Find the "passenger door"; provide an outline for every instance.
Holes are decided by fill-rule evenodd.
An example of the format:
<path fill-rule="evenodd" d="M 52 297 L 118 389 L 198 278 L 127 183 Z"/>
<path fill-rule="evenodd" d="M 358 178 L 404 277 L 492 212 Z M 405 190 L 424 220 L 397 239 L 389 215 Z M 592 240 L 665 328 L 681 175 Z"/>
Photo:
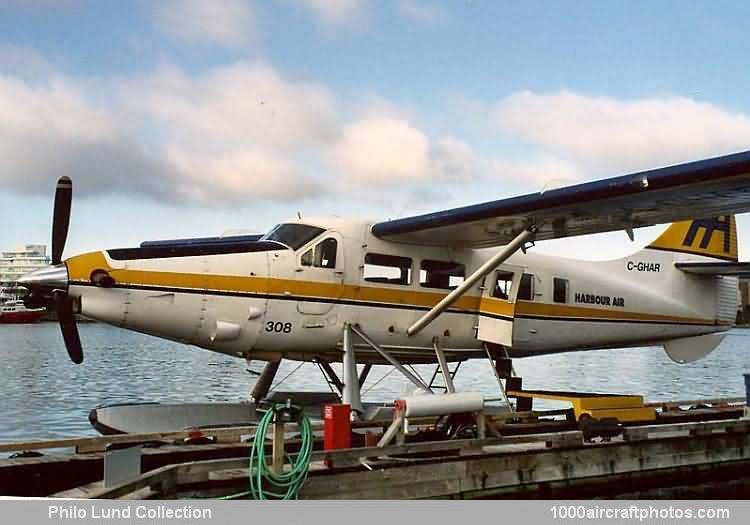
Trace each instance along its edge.
<path fill-rule="evenodd" d="M 298 297 L 297 308 L 300 313 L 311 315 L 324 315 L 329 313 L 343 294 L 344 272 L 345 264 L 342 237 L 338 232 L 329 231 L 321 238 L 299 253 L 295 272 L 296 290 Z"/>
<path fill-rule="evenodd" d="M 513 339 L 513 331 L 516 301 L 523 268 L 514 266 L 503 265 L 485 277 L 479 310 L 477 336 L 479 340 L 511 347 Z"/>

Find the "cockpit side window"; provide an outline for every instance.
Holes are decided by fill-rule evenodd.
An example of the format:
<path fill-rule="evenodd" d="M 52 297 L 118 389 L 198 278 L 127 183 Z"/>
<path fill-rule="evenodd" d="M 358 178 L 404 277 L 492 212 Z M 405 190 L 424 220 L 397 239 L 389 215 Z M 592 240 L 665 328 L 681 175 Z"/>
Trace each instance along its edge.
<path fill-rule="evenodd" d="M 324 232 L 324 229 L 318 227 L 307 225 L 294 223 L 278 224 L 269 232 L 260 239 L 262 240 L 275 241 L 286 245 L 295 250 L 303 246 Z"/>
<path fill-rule="evenodd" d="M 315 246 L 314 259 L 314 266 L 324 268 L 336 268 L 337 241 L 333 238 L 327 238 Z"/>
<path fill-rule="evenodd" d="M 336 268 L 337 242 L 335 238 L 328 238 L 318 243 L 314 248 L 309 249 L 300 257 L 300 262 L 302 266 L 325 268 Z"/>

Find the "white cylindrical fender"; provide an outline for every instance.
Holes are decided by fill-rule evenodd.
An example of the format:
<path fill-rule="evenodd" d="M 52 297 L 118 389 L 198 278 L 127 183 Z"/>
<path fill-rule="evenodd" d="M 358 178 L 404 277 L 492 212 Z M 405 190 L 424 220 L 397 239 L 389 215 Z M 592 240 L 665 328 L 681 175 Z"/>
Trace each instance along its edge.
<path fill-rule="evenodd" d="M 434 395 L 421 395 L 408 397 L 397 401 L 396 406 L 402 410 L 405 417 L 414 417 L 433 416 L 456 413 L 469 412 L 473 412 L 482 410 L 484 405 L 484 397 L 481 393 L 469 392 L 464 392 L 460 393 L 454 393 Z"/>

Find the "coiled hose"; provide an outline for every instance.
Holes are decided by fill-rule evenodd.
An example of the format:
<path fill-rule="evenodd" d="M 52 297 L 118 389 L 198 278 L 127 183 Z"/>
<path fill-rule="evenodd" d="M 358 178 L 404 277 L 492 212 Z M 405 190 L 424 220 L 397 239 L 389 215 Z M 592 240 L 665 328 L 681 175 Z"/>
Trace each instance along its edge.
<path fill-rule="evenodd" d="M 310 421 L 305 415 L 300 412 L 299 422 L 300 436 L 300 450 L 296 455 L 285 454 L 287 462 L 291 465 L 290 469 L 280 473 L 276 473 L 270 468 L 265 451 L 265 438 L 269 426 L 273 423 L 278 411 L 289 408 L 288 404 L 275 404 L 260 420 L 257 427 L 250 453 L 249 472 L 250 495 L 257 500 L 275 499 L 290 500 L 296 499 L 308 475 L 310 459 L 313 448 L 313 436 Z"/>

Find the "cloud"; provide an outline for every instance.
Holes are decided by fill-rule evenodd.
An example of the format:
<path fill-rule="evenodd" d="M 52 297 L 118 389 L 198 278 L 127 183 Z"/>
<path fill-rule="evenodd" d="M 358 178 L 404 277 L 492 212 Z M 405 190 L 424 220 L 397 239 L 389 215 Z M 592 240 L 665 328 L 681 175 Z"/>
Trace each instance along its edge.
<path fill-rule="evenodd" d="M 45 86 L 34 86 L 16 78 L 0 77 L 0 182 L 3 188 L 28 193 L 49 194 L 57 178 L 62 175 L 73 176 L 84 193 L 139 189 L 150 194 L 164 196 L 168 193 L 164 183 L 174 175 L 169 167 L 129 139 L 126 129 L 118 122 L 113 113 L 90 104 L 81 88 L 57 78 Z"/>
<path fill-rule="evenodd" d="M 241 204 L 254 198 L 294 200 L 321 194 L 325 189 L 308 173 L 303 173 L 292 160 L 336 132 L 336 116 L 327 90 L 319 85 L 286 81 L 269 66 L 240 64 L 213 70 L 204 75 L 189 76 L 177 68 L 167 66 L 140 79 L 111 79 L 103 84 L 78 82 L 59 76 L 34 84 L 15 77 L 0 77 L 0 181 L 4 190 L 48 195 L 57 176 L 71 175 L 82 194 L 112 192 L 145 195 L 164 201 L 213 206 Z M 104 90 L 113 95 L 96 105 L 93 101 Z"/>
<path fill-rule="evenodd" d="M 549 94 L 539 94 L 523 90 L 497 102 L 491 110 L 491 119 L 503 132 L 514 135 L 573 161 L 588 170 L 600 172 L 605 169 L 630 170 L 648 168 L 746 149 L 750 144 L 750 119 L 745 115 L 727 111 L 715 105 L 683 97 L 671 96 L 626 100 L 600 96 L 587 96 L 565 91 Z"/>
<path fill-rule="evenodd" d="M 296 2 L 311 11 L 322 24 L 331 27 L 351 26 L 361 23 L 368 6 L 368 0 L 296 0 Z"/>
<path fill-rule="evenodd" d="M 243 48 L 255 40 L 257 31 L 255 16 L 248 2 L 243 0 L 169 0 L 154 3 L 150 5 L 154 26 L 170 38 L 191 43 L 216 45 L 229 48 Z"/>
<path fill-rule="evenodd" d="M 415 179 L 426 177 L 430 170 L 429 145 L 428 138 L 405 119 L 378 115 L 370 115 L 346 127 L 339 141 L 331 149 L 329 157 L 333 164 L 357 182 L 374 183 L 382 183 L 398 179 Z"/>
<path fill-rule="evenodd" d="M 56 75 L 36 84 L 16 77 L 0 77 L 0 172 L 4 189 L 18 192 L 48 194 L 56 178 L 63 174 L 73 176 L 82 194 L 110 192 L 144 195 L 163 201 L 207 206 L 240 205 L 256 198 L 290 202 L 331 193 L 346 193 L 393 182 L 414 187 L 435 182 L 449 183 L 471 177 L 478 160 L 469 145 L 453 137 L 431 138 L 391 103 L 366 101 L 371 111 L 349 122 L 340 113 L 331 90 L 319 83 L 287 79 L 269 64 L 240 62 L 191 75 L 171 64 L 139 77 L 79 80 Z M 324 170 L 327 163 L 336 169 Z"/>
<path fill-rule="evenodd" d="M 527 188 L 531 191 L 540 191 L 570 185 L 580 182 L 586 174 L 574 163 L 553 157 L 542 156 L 533 158 L 515 160 L 498 158 L 490 160 L 487 175 L 490 180 L 498 180 L 509 181 Z"/>
<path fill-rule="evenodd" d="M 469 145 L 449 136 L 433 140 L 403 116 L 394 112 L 392 106 L 385 112 L 372 112 L 344 127 L 339 138 L 328 150 L 327 159 L 340 173 L 345 183 L 355 186 L 365 184 L 375 186 L 398 182 L 400 184 L 420 184 L 438 180 L 442 182 L 470 177 L 476 162 L 475 156 Z"/>
<path fill-rule="evenodd" d="M 340 193 L 378 200 L 378 191 L 361 194 L 363 186 L 372 190 L 397 186 L 407 192 L 449 186 L 489 177 L 528 181 L 565 171 L 552 163 L 527 165 L 482 159 L 467 142 L 451 136 L 432 137 L 414 123 L 413 118 L 385 100 L 368 98 L 363 102 L 369 110 L 349 121 L 336 106 L 334 94 L 322 83 L 289 80 L 267 63 L 239 62 L 194 75 L 168 64 L 140 77 L 80 81 L 53 74 L 47 81 L 34 83 L 15 77 L 2 77 L 0 84 L 0 170 L 3 188 L 22 192 L 48 194 L 57 176 L 72 175 L 82 195 L 113 192 L 148 196 L 157 200 L 205 206 L 234 206 L 260 199 L 292 201 Z"/>
<path fill-rule="evenodd" d="M 399 5 L 399 13 L 403 16 L 421 24 L 430 25 L 436 24 L 445 21 L 448 17 L 448 13 L 444 7 L 436 4 L 431 4 L 414 0 L 400 0 Z"/>
<path fill-rule="evenodd" d="M 70 174 L 82 194 L 125 193 L 188 205 L 237 206 L 259 199 L 291 202 L 324 196 L 343 195 L 376 201 L 396 187 L 406 195 L 454 195 L 456 187 L 468 191 L 498 185 L 493 195 L 567 185 L 595 176 L 610 176 L 625 170 L 645 168 L 747 148 L 750 143 L 750 118 L 680 96 L 626 100 L 564 92 L 549 94 L 518 92 L 491 104 L 486 114 L 508 142 L 500 142 L 502 149 L 525 140 L 517 153 L 484 155 L 457 136 L 430 133 L 419 125 L 416 111 L 403 109 L 375 96 L 339 104 L 335 93 L 323 83 L 288 78 L 266 62 L 237 62 L 192 74 L 167 63 L 152 72 L 129 77 L 75 79 L 53 72 L 40 73 L 42 80 L 15 75 L 0 75 L 0 182 L 4 190 L 48 195 L 57 177 Z M 40 72 L 50 67 L 40 56 Z"/>
<path fill-rule="evenodd" d="M 0 71 L 6 74 L 13 74 L 22 78 L 28 79 L 39 78 L 50 75 L 53 71 L 53 68 L 49 61 L 32 48 L 21 46 L 0 43 Z"/>
<path fill-rule="evenodd" d="M 293 200 L 319 195 L 326 190 L 309 173 L 301 170 L 290 160 L 310 150 L 318 150 L 338 134 L 339 124 L 332 95 L 325 86 L 310 82 L 295 82 L 284 78 L 268 64 L 239 62 L 228 66 L 217 67 L 203 74 L 189 75 L 177 67 L 168 65 L 143 78 L 124 82 L 119 89 L 122 103 L 141 125 L 140 134 L 156 134 L 165 151 L 164 157 L 181 175 L 174 192 L 182 198 L 201 203 L 236 204 L 253 196 L 278 200 Z"/>
<path fill-rule="evenodd" d="M 323 188 L 311 178 L 301 175 L 293 163 L 264 151 L 251 149 L 225 153 L 221 155 L 200 154 L 180 149 L 168 151 L 167 156 L 173 164 L 177 166 L 182 176 L 174 187 L 179 199 L 194 202 L 225 204 L 237 204 L 251 202 L 253 198 L 277 200 L 289 200 L 305 198 L 323 193 Z"/>
<path fill-rule="evenodd" d="M 463 181 L 473 178 L 481 174 L 480 160 L 475 153 L 469 144 L 452 137 L 443 137 L 438 139 L 434 148 L 433 160 L 435 172 L 441 176 L 452 180 Z"/>
<path fill-rule="evenodd" d="M 165 66 L 144 78 L 123 83 L 122 97 L 134 111 L 138 112 L 169 141 L 176 141 L 186 147 L 195 147 L 221 149 L 236 149 L 243 146 L 262 147 L 277 151 L 288 151 L 301 147 L 319 144 L 336 134 L 337 118 L 333 96 L 325 86 L 309 82 L 295 82 L 285 79 L 268 64 L 239 62 L 231 65 L 214 68 L 206 73 L 190 76 L 175 66 Z"/>

